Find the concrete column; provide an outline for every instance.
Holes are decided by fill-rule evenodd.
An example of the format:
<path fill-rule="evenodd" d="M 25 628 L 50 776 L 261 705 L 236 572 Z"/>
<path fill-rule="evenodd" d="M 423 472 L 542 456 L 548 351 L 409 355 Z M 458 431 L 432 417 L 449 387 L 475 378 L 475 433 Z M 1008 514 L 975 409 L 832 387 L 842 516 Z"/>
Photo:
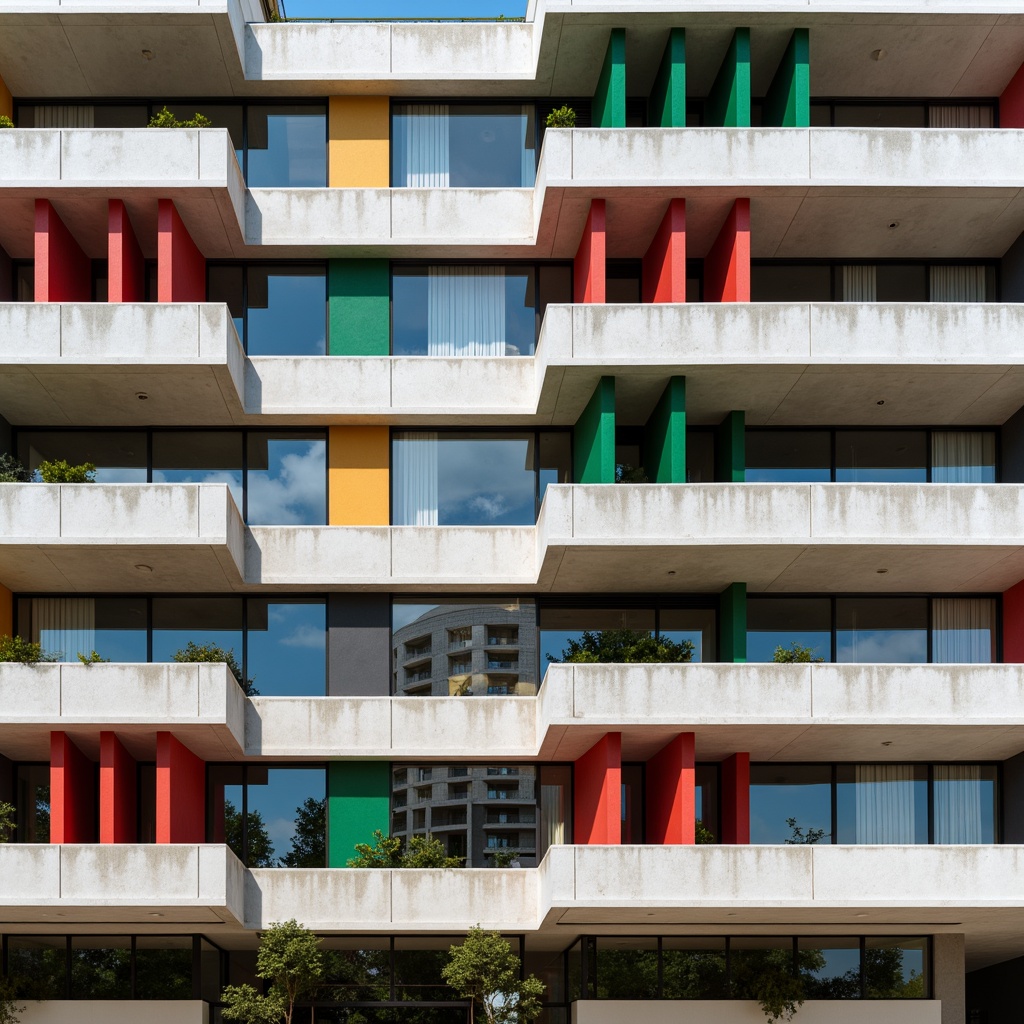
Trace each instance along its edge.
<path fill-rule="evenodd" d="M 366 188 L 387 188 L 390 184 L 390 98 L 386 96 L 334 96 L 329 98 L 328 135 L 329 187 Z"/>
<path fill-rule="evenodd" d="M 604 199 L 593 199 L 574 261 L 574 301 L 578 303 L 604 303 L 606 299 L 606 232 L 605 223 L 606 205 Z"/>
<path fill-rule="evenodd" d="M 608 733 L 575 762 L 574 783 L 574 843 L 582 845 L 608 845 L 621 843 L 622 817 L 621 799 L 621 733 Z"/>
<path fill-rule="evenodd" d="M 794 30 L 775 76 L 766 94 L 762 110 L 762 124 L 766 127 L 810 127 L 809 45 L 809 29 L 799 28 Z"/>
<path fill-rule="evenodd" d="M 123 201 L 111 198 L 108 205 L 108 302 L 140 302 L 145 300 L 145 267 L 142 252 Z"/>
<path fill-rule="evenodd" d="M 937 934 L 932 937 L 933 957 L 932 990 L 934 998 L 941 1001 L 941 1024 L 963 1024 L 966 1018 L 965 975 L 965 936 L 961 934 Z"/>
<path fill-rule="evenodd" d="M 643 463 L 649 480 L 654 483 L 686 483 L 686 402 L 685 377 L 673 376 L 669 381 L 659 401 L 645 426 L 643 452 Z"/>
<path fill-rule="evenodd" d="M 668 39 L 648 103 L 648 122 L 651 126 L 664 127 L 686 127 L 686 62 L 685 29 L 677 27 L 670 29 Z"/>
<path fill-rule="evenodd" d="M 158 205 L 158 257 L 157 270 L 159 302 L 204 302 L 206 298 L 205 258 L 193 241 L 172 200 L 160 199 Z"/>
<path fill-rule="evenodd" d="M 593 395 L 574 426 L 574 478 L 576 483 L 615 483 L 615 377 L 605 376 L 600 379 Z"/>
<path fill-rule="evenodd" d="M 92 295 L 91 262 L 48 200 L 38 198 L 35 202 L 34 246 L 35 302 L 89 302 Z"/>
<path fill-rule="evenodd" d="M 205 841 L 205 763 L 169 732 L 159 731 L 157 736 L 156 787 L 156 843 L 201 843 Z"/>
<path fill-rule="evenodd" d="M 999 122 L 1001 128 L 1024 128 L 1024 64 L 1016 72 L 1003 91 L 999 99 Z"/>
<path fill-rule="evenodd" d="M 355 856 L 355 844 L 360 843 L 373 844 L 373 832 L 378 829 L 386 835 L 390 834 L 390 764 L 386 761 L 347 761 L 330 763 L 328 767 L 328 867 L 346 867 L 349 859 Z"/>
<path fill-rule="evenodd" d="M 716 482 L 745 482 L 745 413 L 741 411 L 734 411 L 729 413 L 716 430 L 716 468 Z"/>
<path fill-rule="evenodd" d="M 96 841 L 96 812 L 94 763 L 61 731 L 52 731 L 51 735 L 50 754 L 50 843 L 91 843 Z"/>
<path fill-rule="evenodd" d="M 328 352 L 332 355 L 359 356 L 386 356 L 390 354 L 390 261 L 383 259 L 337 259 L 329 261 L 328 282 L 329 334 Z"/>
<path fill-rule="evenodd" d="M 642 299 L 644 303 L 681 303 L 686 301 L 686 232 L 685 199 L 678 198 L 670 200 L 668 208 L 654 237 L 643 258 L 642 275 L 643 292 Z"/>
<path fill-rule="evenodd" d="M 750 758 L 748 753 L 736 753 L 723 761 L 721 765 L 721 824 L 719 841 L 724 844 L 743 845 L 750 843 L 750 816 L 749 799 L 750 777 Z"/>
<path fill-rule="evenodd" d="M 751 103 L 750 64 L 750 28 L 736 28 L 725 54 L 719 71 L 709 93 L 705 107 L 705 123 L 707 127 L 749 127 Z"/>
<path fill-rule="evenodd" d="M 751 294 L 750 285 L 750 202 L 748 198 L 740 198 L 734 202 L 715 241 L 706 255 L 704 263 L 704 299 L 709 302 L 749 302 Z"/>
<path fill-rule="evenodd" d="M 719 624 L 720 644 L 719 661 L 726 663 L 746 663 L 747 648 L 746 583 L 734 582 L 721 593 L 719 599 Z"/>
<path fill-rule="evenodd" d="M 595 128 L 620 128 L 626 126 L 626 75 L 625 52 L 625 28 L 612 28 L 592 106 L 592 123 Z"/>
<path fill-rule="evenodd" d="M 137 820 L 137 780 L 136 763 L 113 731 L 101 731 L 100 736 L 100 767 L 99 830 L 101 843 L 135 843 L 138 837 Z"/>
<path fill-rule="evenodd" d="M 653 844 L 679 844 L 692 845 L 695 841 L 696 800 L 695 787 L 695 733 L 684 733 L 674 738 L 647 762 L 646 781 L 646 842 Z"/>
<path fill-rule="evenodd" d="M 328 596 L 328 619 L 329 667 L 328 696 L 390 696 L 391 690 L 390 595 L 369 593 L 334 593 Z"/>

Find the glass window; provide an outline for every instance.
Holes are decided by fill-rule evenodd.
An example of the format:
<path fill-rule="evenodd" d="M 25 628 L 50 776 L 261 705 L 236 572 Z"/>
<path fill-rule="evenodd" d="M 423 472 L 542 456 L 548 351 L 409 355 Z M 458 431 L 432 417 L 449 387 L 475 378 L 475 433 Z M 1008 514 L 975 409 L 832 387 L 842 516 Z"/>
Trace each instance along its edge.
<path fill-rule="evenodd" d="M 882 482 L 921 483 L 926 481 L 928 464 L 927 435 L 925 431 L 839 430 L 836 434 L 836 481 L 841 482 L 856 482 L 877 483 Z"/>
<path fill-rule="evenodd" d="M 248 355 L 326 355 L 327 296 L 326 272 L 323 266 L 250 264 L 246 269 L 245 330 L 245 345 Z"/>
<path fill-rule="evenodd" d="M 239 860 L 246 864 L 246 843 L 247 824 L 243 820 L 245 767 L 240 765 L 210 765 L 207 769 L 208 800 L 207 807 L 208 820 L 207 825 L 208 840 L 213 843 L 226 843 Z M 266 859 L 266 850 L 258 851 L 257 859 Z"/>
<path fill-rule="evenodd" d="M 766 430 L 747 430 L 746 435 L 746 462 L 745 481 L 750 482 L 829 482 L 831 478 L 831 437 L 828 431 Z"/>
<path fill-rule="evenodd" d="M 548 663 L 575 660 L 574 653 L 585 640 L 584 633 L 596 635 L 596 640 L 611 643 L 635 639 L 637 635 L 655 635 L 655 611 L 650 608 L 571 608 L 543 607 L 540 611 L 540 632 L 541 664 L 544 668 Z"/>
<path fill-rule="evenodd" d="M 933 431 L 931 437 L 931 480 L 938 483 L 996 483 L 995 450 L 995 433 L 991 431 L 965 431 Z"/>
<path fill-rule="evenodd" d="M 131 942 L 129 937 L 101 936 L 73 936 L 71 940 L 71 998 L 76 999 L 118 1000 L 131 998 Z"/>
<path fill-rule="evenodd" d="M 928 268 L 922 264 L 878 264 L 876 271 L 876 298 L 878 302 L 925 302 L 929 300 L 928 279 Z"/>
<path fill-rule="evenodd" d="M 927 105 L 923 103 L 898 104 L 894 103 L 836 103 L 834 109 L 834 126 L 839 127 L 928 127 Z"/>
<path fill-rule="evenodd" d="M 861 996 L 861 963 L 860 940 L 856 938 L 831 937 L 827 938 L 798 938 L 797 967 L 805 988 L 805 998 L 814 1000 L 825 999 L 855 999 Z"/>
<path fill-rule="evenodd" d="M 693 430 L 687 429 L 686 446 L 686 478 L 689 483 L 710 483 L 715 482 L 715 439 L 713 430 Z"/>
<path fill-rule="evenodd" d="M 597 999 L 657 999 L 659 990 L 658 941 L 656 937 L 645 938 L 601 936 L 596 939 L 597 951 L 597 973 L 596 977 Z"/>
<path fill-rule="evenodd" d="M 716 629 L 717 617 L 714 609 L 706 608 L 664 608 L 659 611 L 659 637 L 675 644 L 692 644 L 692 653 L 689 660 L 693 662 L 716 661 Z"/>
<path fill-rule="evenodd" d="M 201 998 L 207 1002 L 218 1002 L 221 996 L 224 980 L 222 976 L 224 959 L 220 950 L 204 939 L 200 943 Z"/>
<path fill-rule="evenodd" d="M 620 773 L 621 783 L 620 814 L 621 818 L 620 840 L 623 845 L 644 843 L 644 773 L 641 765 L 627 765 L 621 765 Z"/>
<path fill-rule="evenodd" d="M 548 484 L 572 483 L 572 452 L 571 448 L 572 436 L 568 431 L 541 431 L 539 435 L 538 477 L 539 499 L 543 501 Z"/>
<path fill-rule="evenodd" d="M 767 978 L 774 975 L 789 978 L 793 975 L 794 959 L 793 939 L 789 937 L 742 937 L 730 939 L 730 975 L 733 999 L 756 999 Z"/>
<path fill-rule="evenodd" d="M 702 824 L 709 834 L 711 841 L 717 841 L 719 835 L 718 792 L 718 770 L 716 765 L 697 765 L 695 772 L 695 815 L 698 822 Z"/>
<path fill-rule="evenodd" d="M 864 959 L 865 987 L 868 998 L 890 999 L 911 998 L 928 998 L 930 991 L 928 944 L 928 938 L 906 938 L 882 937 L 866 939 Z"/>
<path fill-rule="evenodd" d="M 321 947 L 325 953 L 325 971 L 320 1000 L 334 1002 L 364 1002 L 389 1000 L 391 988 L 390 939 L 332 936 L 325 939 Z"/>
<path fill-rule="evenodd" d="M 753 302 L 828 302 L 832 300 L 832 272 L 829 264 L 802 265 L 796 264 L 754 262 L 751 266 L 751 297 Z"/>
<path fill-rule="evenodd" d="M 996 842 L 996 819 L 997 770 L 994 765 L 937 764 L 933 769 L 933 842 L 937 844 L 992 844 Z"/>
<path fill-rule="evenodd" d="M 544 766 L 540 768 L 539 787 L 540 813 L 540 831 L 537 853 L 538 862 L 543 858 L 549 846 L 572 843 L 572 770 L 570 766 Z"/>
<path fill-rule="evenodd" d="M 452 938 L 438 937 L 396 937 L 394 941 L 394 968 L 397 999 L 413 1001 L 450 1001 L 453 997 L 452 989 L 444 982 L 441 972 L 448 960 L 448 951 L 453 942 Z"/>
<path fill-rule="evenodd" d="M 116 662 L 145 662 L 147 658 L 147 615 L 145 598 L 69 597 L 19 598 L 18 607 L 18 631 L 43 646 L 44 651 L 64 662 L 77 663 L 79 653 L 88 655 L 94 650 L 103 658 Z"/>
<path fill-rule="evenodd" d="M 154 483 L 208 483 L 227 484 L 239 510 L 243 509 L 242 482 L 242 433 L 238 431 L 156 431 L 152 439 L 152 454 L 153 464 L 152 479 Z"/>
<path fill-rule="evenodd" d="M 925 663 L 928 659 L 928 598 L 884 597 L 840 598 L 836 600 L 836 660 L 840 663 L 865 663 L 880 664 Z"/>
<path fill-rule="evenodd" d="M 325 525 L 327 521 L 327 495 L 326 440 L 322 433 L 299 436 L 290 433 L 250 432 L 247 437 L 247 470 L 246 521 L 251 525 Z"/>
<path fill-rule="evenodd" d="M 64 999 L 66 995 L 66 980 L 67 946 L 65 936 L 11 936 L 8 940 L 8 976 L 16 981 L 17 998 L 37 1000 Z"/>
<path fill-rule="evenodd" d="M 249 866 L 326 867 L 326 773 L 323 767 L 281 768 L 266 768 L 260 765 L 248 765 L 247 770 L 247 795 Z M 256 842 L 266 845 L 266 853 L 258 858 L 265 863 L 256 865 Z"/>
<path fill-rule="evenodd" d="M 191 936 L 155 936 L 139 935 L 136 940 L 136 957 L 135 968 L 136 999 L 191 999 L 193 995 L 193 942 Z"/>
<path fill-rule="evenodd" d="M 825 598 L 750 596 L 747 605 L 747 659 L 751 662 L 773 662 L 776 650 L 790 651 L 794 645 L 811 650 L 813 659 L 831 661 L 831 599 Z"/>
<path fill-rule="evenodd" d="M 19 262 L 14 267 L 15 301 L 20 302 L 34 302 L 35 287 L 34 263 Z"/>
<path fill-rule="evenodd" d="M 539 295 L 538 320 L 543 318 L 548 303 L 565 304 L 573 302 L 573 267 L 565 264 L 541 264 L 538 269 Z"/>
<path fill-rule="evenodd" d="M 723 998 L 726 994 L 726 955 L 724 938 L 693 938 L 673 936 L 662 939 L 662 999 L 710 999 Z"/>
<path fill-rule="evenodd" d="M 327 186 L 327 119 L 324 104 L 290 104 L 286 105 L 249 105 L 247 112 L 247 138 L 246 175 L 248 187 L 293 187 L 322 188 Z"/>
<path fill-rule="evenodd" d="M 637 261 L 611 261 L 607 264 L 606 275 L 606 303 L 624 303 L 637 304 L 641 302 L 641 263 Z"/>
<path fill-rule="evenodd" d="M 225 651 L 231 651 L 238 662 L 242 663 L 242 599 L 230 597 L 201 597 L 171 598 L 157 597 L 152 599 L 152 649 L 154 662 L 172 662 L 175 654 L 192 642 L 198 645 L 213 644 Z"/>
<path fill-rule="evenodd" d="M 33 431 L 18 433 L 18 458 L 29 471 L 36 471 L 42 461 L 65 460 L 74 466 L 90 462 L 96 466 L 96 481 L 100 483 L 145 483 L 147 479 L 147 442 L 145 433 L 132 431 Z"/>
<path fill-rule="evenodd" d="M 996 621 L 996 601 L 990 598 L 935 598 L 932 602 L 933 642 L 932 661 L 938 663 L 995 663 Z"/>
<path fill-rule="evenodd" d="M 323 696 L 326 691 L 327 629 L 326 624 L 326 603 L 322 600 L 276 600 L 265 598 L 249 598 L 246 607 L 246 662 L 253 680 L 262 696 Z"/>
<path fill-rule="evenodd" d="M 244 284 L 245 268 L 238 264 L 225 264 L 207 263 L 207 301 L 211 303 L 225 303 L 228 307 L 239 341 L 244 343 Z"/>
<path fill-rule="evenodd" d="M 15 778 L 15 800 L 17 815 L 16 840 L 21 843 L 50 843 L 50 764 L 21 764 L 16 767 Z"/>
<path fill-rule="evenodd" d="M 830 765 L 788 765 L 764 764 L 750 767 L 750 812 L 751 844 L 800 844 L 821 842 L 827 845 L 831 840 L 832 770 Z"/>
<path fill-rule="evenodd" d="M 874 844 L 924 844 L 928 842 L 928 786 L 926 765 L 886 764 L 839 765 L 837 769 L 837 817 L 838 839 L 839 843 Z"/>

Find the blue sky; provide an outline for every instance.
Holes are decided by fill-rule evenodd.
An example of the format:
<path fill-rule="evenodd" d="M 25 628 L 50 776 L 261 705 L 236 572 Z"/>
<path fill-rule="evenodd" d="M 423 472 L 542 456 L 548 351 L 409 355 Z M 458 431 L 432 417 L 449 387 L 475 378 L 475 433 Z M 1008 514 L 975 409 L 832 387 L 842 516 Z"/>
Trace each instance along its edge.
<path fill-rule="evenodd" d="M 390 18 L 473 17 L 495 17 L 501 13 L 509 17 L 521 17 L 525 14 L 526 0 L 283 0 L 288 17 Z"/>

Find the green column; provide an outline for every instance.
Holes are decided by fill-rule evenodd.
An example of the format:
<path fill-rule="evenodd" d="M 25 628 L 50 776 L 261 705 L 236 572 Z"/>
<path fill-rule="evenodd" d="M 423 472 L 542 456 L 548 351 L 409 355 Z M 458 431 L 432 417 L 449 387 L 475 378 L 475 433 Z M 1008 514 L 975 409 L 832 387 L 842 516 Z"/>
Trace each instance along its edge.
<path fill-rule="evenodd" d="M 573 436 L 574 456 L 574 478 L 576 483 L 615 483 L 615 377 L 606 375 L 600 379 L 594 393 L 576 423 Z"/>
<path fill-rule="evenodd" d="M 719 596 L 721 650 L 719 658 L 720 662 L 746 663 L 747 658 L 747 638 L 746 583 L 731 583 Z"/>
<path fill-rule="evenodd" d="M 686 483 L 686 415 L 685 376 L 672 376 L 645 427 L 644 436 L 644 466 L 649 480 L 654 483 Z"/>
<path fill-rule="evenodd" d="M 705 108 L 705 126 L 710 127 L 749 127 L 751 103 L 750 60 L 750 28 L 737 28 L 731 40 L 721 67 L 709 94 Z"/>
<path fill-rule="evenodd" d="M 389 261 L 381 259 L 337 259 L 329 261 L 328 286 L 329 320 L 329 354 L 348 356 L 385 356 L 390 354 L 390 272 Z"/>
<path fill-rule="evenodd" d="M 358 843 L 373 843 L 372 835 L 375 829 L 390 835 L 390 763 L 386 761 L 347 761 L 330 763 L 328 769 L 327 791 L 328 795 L 328 867 L 345 867 L 349 859 L 355 856 L 354 846 Z"/>
<path fill-rule="evenodd" d="M 809 29 L 799 28 L 794 30 L 779 67 L 765 97 L 761 122 L 767 127 L 810 127 L 809 46 Z"/>
<path fill-rule="evenodd" d="M 649 113 L 648 122 L 651 126 L 666 127 L 686 127 L 686 73 L 685 28 L 672 28 L 670 32 L 658 72 L 649 100 Z"/>
<path fill-rule="evenodd" d="M 611 32 L 597 89 L 593 98 L 592 113 L 592 123 L 594 127 L 605 128 L 626 127 L 626 78 L 625 55 L 625 29 L 616 27 Z"/>
<path fill-rule="evenodd" d="M 745 415 L 743 411 L 734 411 L 729 413 L 716 430 L 716 482 L 743 482 L 745 478 Z"/>

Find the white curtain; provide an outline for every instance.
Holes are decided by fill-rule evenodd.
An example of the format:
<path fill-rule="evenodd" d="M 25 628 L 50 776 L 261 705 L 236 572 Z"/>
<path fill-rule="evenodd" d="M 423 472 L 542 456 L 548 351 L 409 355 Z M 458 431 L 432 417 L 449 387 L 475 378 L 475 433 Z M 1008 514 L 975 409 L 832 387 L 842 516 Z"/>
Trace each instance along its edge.
<path fill-rule="evenodd" d="M 843 273 L 843 302 L 877 302 L 877 269 L 875 265 L 844 265 L 842 269 Z"/>
<path fill-rule="evenodd" d="M 989 431 L 951 431 L 933 431 L 932 438 L 932 481 L 939 483 L 984 483 L 993 481 L 995 460 L 995 434 Z"/>
<path fill-rule="evenodd" d="M 930 105 L 929 110 L 929 127 L 942 128 L 993 128 L 993 110 L 992 106 L 970 105 Z"/>
<path fill-rule="evenodd" d="M 560 845 L 566 843 L 565 820 L 565 790 L 563 785 L 541 785 L 541 849 L 538 856 L 543 857 L 544 853 L 551 845 Z"/>
<path fill-rule="evenodd" d="M 856 843 L 861 844 L 913 844 L 915 840 L 914 766 L 897 764 L 855 765 L 855 781 Z"/>
<path fill-rule="evenodd" d="M 34 598 L 32 602 L 32 616 L 34 640 L 42 645 L 45 652 L 59 652 L 59 660 L 75 662 L 79 652 L 88 655 L 95 647 L 95 607 L 93 598 Z"/>
<path fill-rule="evenodd" d="M 939 844 L 979 844 L 984 842 L 981 767 L 976 765 L 935 765 L 933 778 L 934 822 L 934 843 Z"/>
<path fill-rule="evenodd" d="M 35 128 L 94 128 L 94 107 L 90 105 L 36 105 L 35 110 Z"/>
<path fill-rule="evenodd" d="M 930 267 L 930 302 L 986 302 L 986 268 L 982 266 L 947 266 L 935 265 Z"/>
<path fill-rule="evenodd" d="M 394 478 L 395 500 L 395 525 L 420 526 L 437 526 L 438 519 L 438 434 L 434 432 L 422 432 L 407 431 L 396 435 L 394 449 L 395 457 Z"/>
<path fill-rule="evenodd" d="M 428 271 L 428 321 L 427 354 L 431 356 L 504 356 L 506 352 L 505 336 L 506 326 L 505 273 L 503 267 L 474 266 L 462 267 L 431 266 Z"/>
<path fill-rule="evenodd" d="M 396 108 L 396 113 L 401 116 L 404 127 L 401 140 L 402 154 L 397 177 L 407 187 L 432 188 L 449 186 L 450 160 L 449 133 L 449 104 L 425 104 L 421 105 L 403 105 Z"/>
<path fill-rule="evenodd" d="M 933 601 L 933 662 L 952 664 L 987 664 L 993 661 L 993 640 L 995 633 L 995 604 L 992 598 L 940 598 Z"/>

